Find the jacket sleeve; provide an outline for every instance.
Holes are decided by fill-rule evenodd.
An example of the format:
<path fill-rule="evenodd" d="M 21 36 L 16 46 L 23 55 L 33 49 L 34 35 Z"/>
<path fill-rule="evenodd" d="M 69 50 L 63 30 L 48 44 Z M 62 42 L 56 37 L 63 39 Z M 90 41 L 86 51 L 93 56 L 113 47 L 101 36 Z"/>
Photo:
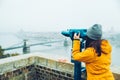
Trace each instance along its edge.
<path fill-rule="evenodd" d="M 73 60 L 81 61 L 82 62 L 89 63 L 93 61 L 95 57 L 95 52 L 94 48 L 88 48 L 81 52 L 80 51 L 80 40 L 73 40 L 73 44 L 72 55 Z"/>

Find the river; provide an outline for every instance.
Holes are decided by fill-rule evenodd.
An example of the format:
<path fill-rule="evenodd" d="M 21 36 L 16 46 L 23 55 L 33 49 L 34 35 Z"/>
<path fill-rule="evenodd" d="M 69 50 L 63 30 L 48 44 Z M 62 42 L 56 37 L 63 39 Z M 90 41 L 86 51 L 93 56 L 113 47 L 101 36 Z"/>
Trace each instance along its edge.
<path fill-rule="evenodd" d="M 35 33 L 29 32 L 25 34 L 21 33 L 0 33 L 0 44 L 4 50 L 4 48 L 19 46 L 19 45 L 23 45 L 23 40 L 26 39 L 27 39 L 27 45 L 39 43 L 44 43 L 46 44 L 38 45 L 30 47 L 30 51 L 31 53 L 38 52 L 42 52 L 47 55 L 48 54 L 50 54 L 54 56 L 60 56 L 58 57 L 62 58 L 66 57 L 70 59 L 71 53 L 71 40 L 68 38 L 67 38 L 60 34 L 60 32 L 39 32 Z M 106 37 L 105 35 L 105 37 L 111 42 L 112 48 L 112 65 L 115 65 L 120 66 L 120 60 L 119 62 L 120 58 L 119 59 L 120 55 L 120 46 L 119 39 L 120 41 L 119 34 L 113 34 Z M 20 49 L 16 49 L 5 51 L 4 54 L 10 53 L 8 54 L 15 53 L 19 53 L 21 55 L 23 54 L 22 49 L 23 48 L 18 48 Z M 69 44 L 68 46 L 64 46 L 64 40 L 67 39 Z M 60 42 L 50 43 L 46 43 L 52 41 L 56 41 L 58 40 L 62 40 Z"/>

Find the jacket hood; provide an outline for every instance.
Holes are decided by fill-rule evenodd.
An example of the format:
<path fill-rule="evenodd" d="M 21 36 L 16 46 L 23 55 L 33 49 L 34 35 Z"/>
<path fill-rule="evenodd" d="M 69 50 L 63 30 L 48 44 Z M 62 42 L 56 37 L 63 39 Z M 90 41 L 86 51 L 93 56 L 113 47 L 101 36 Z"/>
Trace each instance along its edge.
<path fill-rule="evenodd" d="M 109 41 L 105 40 L 103 40 L 101 44 L 101 48 L 103 53 L 106 54 L 111 53 L 112 49 L 111 45 L 110 45 Z"/>

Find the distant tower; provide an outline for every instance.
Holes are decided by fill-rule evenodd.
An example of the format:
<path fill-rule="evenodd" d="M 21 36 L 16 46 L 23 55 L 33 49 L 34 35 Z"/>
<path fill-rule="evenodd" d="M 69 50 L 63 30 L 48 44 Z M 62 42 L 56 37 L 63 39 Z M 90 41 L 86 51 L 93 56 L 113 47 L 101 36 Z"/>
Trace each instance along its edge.
<path fill-rule="evenodd" d="M 68 46 L 68 42 L 66 38 L 65 38 L 64 42 L 64 46 Z"/>
<path fill-rule="evenodd" d="M 27 41 L 25 38 L 23 48 L 23 52 L 24 54 L 29 53 L 30 53 L 30 48 L 31 47 L 27 46 L 26 40 Z"/>

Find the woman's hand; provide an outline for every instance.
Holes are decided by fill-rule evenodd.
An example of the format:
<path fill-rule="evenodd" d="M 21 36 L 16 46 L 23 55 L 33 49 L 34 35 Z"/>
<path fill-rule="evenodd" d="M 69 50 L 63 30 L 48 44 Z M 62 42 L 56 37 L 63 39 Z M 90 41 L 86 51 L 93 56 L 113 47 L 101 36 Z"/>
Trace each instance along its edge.
<path fill-rule="evenodd" d="M 74 32 L 74 37 L 72 38 L 76 39 L 80 39 L 80 32 L 79 34 L 75 33 Z"/>

